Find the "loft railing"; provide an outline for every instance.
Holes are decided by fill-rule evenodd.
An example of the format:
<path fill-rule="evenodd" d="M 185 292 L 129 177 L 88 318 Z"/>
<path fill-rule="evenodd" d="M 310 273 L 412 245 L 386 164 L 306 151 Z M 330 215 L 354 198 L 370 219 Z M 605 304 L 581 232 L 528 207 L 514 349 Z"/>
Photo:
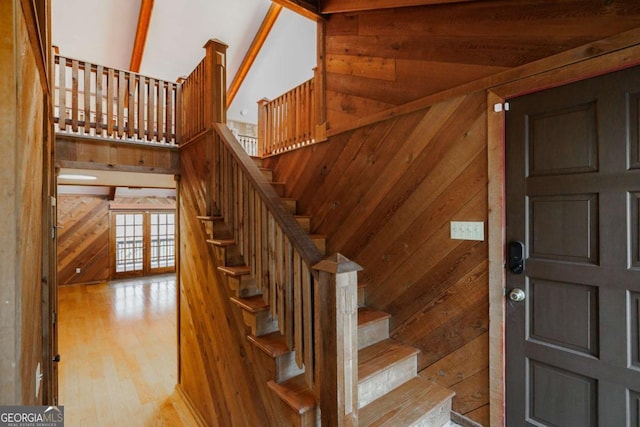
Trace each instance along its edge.
<path fill-rule="evenodd" d="M 181 142 L 181 86 L 176 83 L 148 77 L 135 73 L 94 64 L 88 62 L 56 55 L 54 70 L 55 94 L 54 121 L 57 131 L 83 135 L 175 145 Z"/>
<path fill-rule="evenodd" d="M 205 57 L 182 83 L 183 112 L 182 131 L 184 142 L 189 142 L 203 133 L 211 130 L 213 123 L 218 122 L 226 122 L 226 44 L 214 39 L 207 42 L 204 47 L 206 51 Z"/>
<path fill-rule="evenodd" d="M 258 102 L 258 133 L 259 143 L 258 152 L 260 156 L 267 156 L 306 146 L 325 139 L 325 131 L 321 115 L 322 107 L 320 90 L 317 86 L 318 77 L 314 77 L 273 100 L 263 99 Z"/>
<path fill-rule="evenodd" d="M 259 155 L 258 148 L 258 138 L 254 136 L 245 135 L 237 134 L 236 137 L 238 141 L 248 155 L 255 157 Z"/>

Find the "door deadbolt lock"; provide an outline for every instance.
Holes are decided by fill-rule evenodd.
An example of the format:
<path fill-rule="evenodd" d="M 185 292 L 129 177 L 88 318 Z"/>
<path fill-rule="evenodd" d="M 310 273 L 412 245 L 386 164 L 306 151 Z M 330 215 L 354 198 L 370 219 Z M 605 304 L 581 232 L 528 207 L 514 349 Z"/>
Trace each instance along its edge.
<path fill-rule="evenodd" d="M 508 295 L 510 300 L 516 302 L 520 302 L 524 300 L 525 300 L 526 296 L 525 292 L 521 289 L 517 288 L 515 288 L 510 291 Z"/>
<path fill-rule="evenodd" d="M 519 241 L 513 241 L 509 243 L 508 250 L 508 267 L 510 271 L 514 274 L 522 274 L 524 271 L 524 259 L 525 251 L 524 244 Z"/>

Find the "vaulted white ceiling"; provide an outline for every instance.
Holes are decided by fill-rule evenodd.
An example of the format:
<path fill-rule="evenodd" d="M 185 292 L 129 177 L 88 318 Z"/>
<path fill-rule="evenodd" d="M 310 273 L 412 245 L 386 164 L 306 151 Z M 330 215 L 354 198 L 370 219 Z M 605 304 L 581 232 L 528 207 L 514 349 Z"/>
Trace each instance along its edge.
<path fill-rule="evenodd" d="M 203 46 L 208 39 L 216 38 L 229 45 L 227 59 L 227 83 L 231 83 L 271 3 L 267 0 L 155 0 L 149 25 L 148 34 L 140 68 L 141 74 L 172 81 L 191 72 L 204 56 Z M 76 58 L 111 67 L 129 70 L 141 0 L 52 0 L 52 43 L 59 47 L 61 55 Z M 257 101 L 262 98 L 273 98 L 311 78 L 316 64 L 316 23 L 287 10 L 283 9 L 265 43 L 228 111 L 228 119 L 257 124 Z M 244 109 L 248 114 L 241 114 Z"/>

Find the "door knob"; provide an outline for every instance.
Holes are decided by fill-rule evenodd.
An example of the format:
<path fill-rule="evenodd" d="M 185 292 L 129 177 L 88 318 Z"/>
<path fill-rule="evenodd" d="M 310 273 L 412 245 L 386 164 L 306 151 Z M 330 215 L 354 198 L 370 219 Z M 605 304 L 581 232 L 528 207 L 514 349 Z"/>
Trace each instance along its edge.
<path fill-rule="evenodd" d="M 508 295 L 510 300 L 511 300 L 515 302 L 520 302 L 524 300 L 525 300 L 526 296 L 525 292 L 521 289 L 517 288 L 515 288 L 510 291 Z"/>

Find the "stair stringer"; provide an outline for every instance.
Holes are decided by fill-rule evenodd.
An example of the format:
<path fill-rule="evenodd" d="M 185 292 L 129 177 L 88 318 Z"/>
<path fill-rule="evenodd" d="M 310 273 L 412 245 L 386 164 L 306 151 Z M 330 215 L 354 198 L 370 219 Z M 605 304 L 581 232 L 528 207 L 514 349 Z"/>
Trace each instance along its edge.
<path fill-rule="evenodd" d="M 220 291 L 224 293 L 228 303 L 223 314 L 229 327 L 235 329 L 243 336 L 246 343 L 243 347 L 245 357 L 242 361 L 246 370 L 251 371 L 257 382 L 263 385 L 257 390 L 265 410 L 269 416 L 268 425 L 276 427 L 283 426 L 295 426 L 290 413 L 279 397 L 274 394 L 268 386 L 268 382 L 274 378 L 278 378 L 278 373 L 282 368 L 279 360 L 270 356 L 247 340 L 250 330 L 245 321 L 242 311 L 237 308 L 232 299 L 236 294 L 230 283 L 230 277 L 222 272 L 219 268 L 227 265 L 227 260 L 239 260 L 236 253 L 228 254 L 227 251 L 234 252 L 235 247 L 221 247 L 214 245 L 209 242 L 207 256 L 216 277 L 216 282 L 220 284 Z M 221 236 L 228 235 L 228 231 L 222 220 L 217 227 L 212 227 L 213 233 L 208 233 L 209 228 L 206 224 L 210 219 L 206 217 L 200 217 L 202 224 L 202 237 L 206 240 L 210 241 L 214 235 Z M 252 406 L 257 402 L 251 401 Z"/>
<path fill-rule="evenodd" d="M 286 425 L 284 416 L 277 400 L 267 385 L 272 362 L 268 360 L 247 341 L 242 316 L 231 301 L 222 276 L 218 274 L 214 248 L 206 242 L 208 236 L 197 216 L 203 212 L 204 189 L 201 184 L 205 169 L 204 154 L 204 141 L 196 141 L 181 151 L 182 172 L 178 202 L 180 234 L 179 277 L 179 355 L 178 362 L 180 387 L 193 403 L 193 409 L 209 425 Z M 245 402 L 251 402 L 251 407 L 246 407 Z"/>

